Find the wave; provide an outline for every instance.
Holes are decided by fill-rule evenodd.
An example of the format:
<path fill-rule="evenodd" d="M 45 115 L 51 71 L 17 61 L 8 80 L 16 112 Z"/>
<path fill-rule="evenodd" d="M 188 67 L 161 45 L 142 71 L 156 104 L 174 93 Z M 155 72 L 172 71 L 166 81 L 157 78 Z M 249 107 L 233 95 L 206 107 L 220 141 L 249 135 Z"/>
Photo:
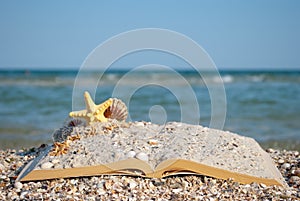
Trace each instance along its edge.
<path fill-rule="evenodd" d="M 226 72 L 228 73 L 221 72 L 221 77 L 211 74 L 198 74 L 198 72 L 189 73 L 177 71 L 177 74 L 165 72 L 146 72 L 138 73 L 122 72 L 106 73 L 100 78 L 100 72 L 86 73 L 81 74 L 79 79 L 77 76 L 76 72 L 71 71 L 71 73 L 62 72 L 64 73 L 33 73 L 29 74 L 15 73 L 8 73 L 0 74 L 0 86 L 16 86 L 20 85 L 25 86 L 39 86 L 46 87 L 67 86 L 72 87 L 75 81 L 82 86 L 101 85 L 114 85 L 121 82 L 124 85 L 137 85 L 145 83 L 145 81 L 155 83 L 178 86 L 182 86 L 187 84 L 204 86 L 204 75 L 206 84 L 213 83 L 225 84 L 245 82 L 252 82 L 256 83 L 267 82 L 293 82 L 300 83 L 300 73 L 248 73 Z"/>

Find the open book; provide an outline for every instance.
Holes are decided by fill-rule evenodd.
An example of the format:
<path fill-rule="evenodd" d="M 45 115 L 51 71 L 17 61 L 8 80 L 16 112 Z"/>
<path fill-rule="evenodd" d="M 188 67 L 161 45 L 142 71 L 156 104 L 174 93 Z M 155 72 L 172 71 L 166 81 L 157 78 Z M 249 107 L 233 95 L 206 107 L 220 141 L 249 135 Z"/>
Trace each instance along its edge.
<path fill-rule="evenodd" d="M 197 125 L 192 125 L 175 122 L 170 122 L 164 125 L 160 125 L 143 122 L 132 122 L 128 123 L 110 122 L 98 123 L 88 126 L 78 126 L 74 127 L 70 136 L 77 136 L 77 140 L 69 140 L 67 148 L 62 152 L 60 152 L 52 146 L 48 146 L 41 154 L 23 169 L 18 178 L 21 181 L 41 180 L 48 179 L 89 176 L 102 175 L 135 175 L 149 177 L 159 178 L 172 175 L 183 174 L 200 174 L 222 179 L 226 179 L 231 178 L 240 183 L 250 183 L 254 182 L 272 185 L 286 186 L 285 181 L 267 153 L 260 147 L 256 141 L 251 138 L 241 136 L 228 132 L 208 128 Z"/>

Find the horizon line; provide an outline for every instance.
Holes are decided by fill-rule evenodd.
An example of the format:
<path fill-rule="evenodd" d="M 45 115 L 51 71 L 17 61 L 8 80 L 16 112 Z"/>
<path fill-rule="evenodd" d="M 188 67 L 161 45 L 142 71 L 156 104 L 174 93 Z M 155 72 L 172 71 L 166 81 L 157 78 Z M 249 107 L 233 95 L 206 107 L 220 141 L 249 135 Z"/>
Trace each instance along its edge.
<path fill-rule="evenodd" d="M 69 67 L 43 67 L 38 68 L 32 67 L 34 68 L 16 67 L 0 67 L 0 72 L 13 72 L 11 71 L 20 72 L 29 72 L 27 73 L 34 72 L 65 72 L 69 71 L 70 72 L 74 72 L 79 71 L 79 68 Z M 222 67 L 216 69 L 220 72 L 300 72 L 300 68 L 267 68 L 265 67 L 247 68 Z M 127 72 L 131 70 L 131 68 L 113 67 L 115 68 L 106 70 L 106 72 L 111 73 L 118 73 Z M 181 67 L 174 67 L 173 69 L 180 72 L 193 72 L 198 71 L 195 69 L 185 69 Z M 90 72 L 101 71 L 101 69 L 100 69 L 94 68 L 96 69 L 92 69 L 86 70 L 86 72 Z M 153 72 L 162 72 L 165 70 L 154 69 L 152 70 L 148 70 L 146 71 Z"/>

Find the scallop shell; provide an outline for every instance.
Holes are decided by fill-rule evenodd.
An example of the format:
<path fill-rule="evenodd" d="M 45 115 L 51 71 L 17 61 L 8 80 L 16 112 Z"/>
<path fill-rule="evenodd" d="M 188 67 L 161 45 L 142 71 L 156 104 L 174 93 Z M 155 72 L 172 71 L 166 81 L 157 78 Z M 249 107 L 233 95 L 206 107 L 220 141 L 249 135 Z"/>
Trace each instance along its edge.
<path fill-rule="evenodd" d="M 65 121 L 64 126 L 69 127 L 84 126 L 86 126 L 86 121 L 84 119 L 80 118 L 69 118 Z"/>
<path fill-rule="evenodd" d="M 104 112 L 104 116 L 107 118 L 111 119 L 115 119 L 119 121 L 125 121 L 128 115 L 127 107 L 126 107 L 125 103 L 120 100 L 121 99 L 113 98 L 113 102 L 111 106 Z"/>

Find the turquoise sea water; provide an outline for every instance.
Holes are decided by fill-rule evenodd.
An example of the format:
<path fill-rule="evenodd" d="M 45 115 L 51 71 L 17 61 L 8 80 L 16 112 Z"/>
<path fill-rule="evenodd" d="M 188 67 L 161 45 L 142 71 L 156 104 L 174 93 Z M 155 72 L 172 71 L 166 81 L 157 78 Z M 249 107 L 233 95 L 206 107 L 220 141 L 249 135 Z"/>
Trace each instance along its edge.
<path fill-rule="evenodd" d="M 265 146 L 279 147 L 289 149 L 299 149 L 300 141 L 300 72 L 251 72 L 223 71 L 221 74 L 226 92 L 227 106 L 227 111 L 224 129 L 246 136 L 252 137 Z M 42 143 L 51 143 L 51 134 L 55 129 L 60 127 L 72 109 L 72 94 L 77 71 L 0 71 L 0 149 L 38 146 Z M 130 97 L 129 108 L 130 120 L 135 121 L 152 121 L 156 123 L 167 121 L 181 121 L 181 106 L 189 107 L 190 102 L 178 101 L 178 96 L 185 96 L 187 83 L 193 90 L 197 98 L 201 116 L 196 116 L 191 111 L 190 120 L 199 120 L 202 125 L 209 126 L 211 115 L 211 104 L 208 89 L 198 73 L 192 72 L 178 72 L 186 82 L 179 80 L 172 75 L 162 72 L 147 72 L 130 75 L 129 79 L 122 79 L 126 72 L 116 71 L 105 74 L 99 81 L 96 93 L 96 103 L 99 103 L 112 96 L 117 85 L 124 95 L 133 88 L 137 90 Z M 79 85 L 82 90 L 91 90 L 99 78 L 96 72 L 85 73 Z M 209 76 L 209 83 L 220 82 L 213 76 Z M 140 86 L 145 80 L 155 84 Z M 172 86 L 171 90 L 166 89 L 163 85 Z M 79 104 L 77 110 L 85 106 Z M 160 108 L 164 108 L 164 113 L 160 113 Z M 165 114 L 166 118 L 162 118 L 160 114 Z M 83 103 L 83 95 L 79 100 Z M 175 96 L 172 90 L 177 91 Z"/>

